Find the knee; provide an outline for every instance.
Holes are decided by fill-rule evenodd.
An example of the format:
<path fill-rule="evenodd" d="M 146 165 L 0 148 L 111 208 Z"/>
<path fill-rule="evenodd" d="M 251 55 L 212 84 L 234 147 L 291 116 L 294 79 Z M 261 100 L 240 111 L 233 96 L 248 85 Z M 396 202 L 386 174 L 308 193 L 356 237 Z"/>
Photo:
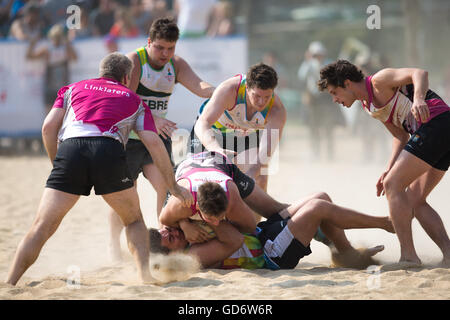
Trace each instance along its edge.
<path fill-rule="evenodd" d="M 35 242 L 36 241 L 43 243 L 46 241 L 54 234 L 58 227 L 58 224 L 52 223 L 39 219 L 37 219 L 33 224 L 27 236 L 28 238 L 32 238 Z"/>
<path fill-rule="evenodd" d="M 385 191 L 388 196 L 392 194 L 393 193 L 395 193 L 405 189 L 407 187 L 402 188 L 400 184 L 398 183 L 396 178 L 391 175 L 387 175 L 384 180 L 383 182 L 383 186 Z"/>
<path fill-rule="evenodd" d="M 314 200 L 315 199 L 318 199 L 323 200 L 328 202 L 332 202 L 331 197 L 325 192 L 318 192 L 313 195 Z"/>
<path fill-rule="evenodd" d="M 330 208 L 330 202 L 323 199 L 311 199 L 306 205 L 306 212 L 304 213 L 307 213 L 315 215 L 320 215 L 328 213 Z"/>
<path fill-rule="evenodd" d="M 409 192 L 409 190 L 408 189 L 407 193 L 409 205 L 414 209 L 416 209 L 422 206 L 427 204 L 426 198 L 425 198 L 420 194 L 418 194 L 414 192 Z"/>
<path fill-rule="evenodd" d="M 133 224 L 137 223 L 144 222 L 141 211 L 139 209 L 131 214 L 125 217 L 121 216 L 120 219 L 121 219 L 124 226 L 124 227 L 128 227 Z"/>

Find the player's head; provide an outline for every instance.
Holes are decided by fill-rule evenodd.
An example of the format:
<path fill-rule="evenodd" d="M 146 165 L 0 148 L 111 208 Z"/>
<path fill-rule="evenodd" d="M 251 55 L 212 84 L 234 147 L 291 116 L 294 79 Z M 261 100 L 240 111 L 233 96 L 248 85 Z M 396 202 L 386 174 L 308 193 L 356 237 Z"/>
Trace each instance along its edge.
<path fill-rule="evenodd" d="M 165 227 L 159 230 L 154 228 L 149 228 L 150 248 L 150 252 L 155 253 L 167 254 L 172 251 L 183 250 L 189 244 L 185 238 L 184 233 L 180 230 L 176 228 Z"/>
<path fill-rule="evenodd" d="M 258 110 L 263 110 L 264 108 L 272 97 L 275 89 L 278 83 L 278 77 L 276 71 L 271 67 L 263 63 L 261 63 L 251 66 L 247 73 L 246 78 L 247 94 L 251 104 Z"/>
<path fill-rule="evenodd" d="M 317 84 L 320 91 L 328 91 L 332 97 L 335 103 L 339 103 L 349 108 L 357 98 L 354 91 L 352 89 L 354 83 L 359 83 L 364 80 L 364 75 L 361 70 L 351 63 L 345 60 L 338 60 L 335 62 L 327 65 L 320 70 L 320 79 Z"/>
<path fill-rule="evenodd" d="M 131 70 L 133 65 L 132 61 L 126 56 L 118 52 L 114 52 L 109 54 L 101 60 L 99 70 L 99 77 L 103 77 L 113 79 L 123 83 L 126 76 L 129 80 Z"/>
<path fill-rule="evenodd" d="M 174 56 L 176 43 L 179 37 L 179 30 L 177 25 L 173 19 L 169 18 L 159 18 L 153 22 L 150 28 L 149 33 L 148 41 L 149 55 L 151 62 L 157 66 L 162 66 L 165 64 Z"/>
<path fill-rule="evenodd" d="M 220 221 L 224 219 L 225 215 L 228 205 L 228 199 L 226 193 L 222 187 L 218 183 L 212 182 L 206 182 L 201 185 L 198 190 L 197 195 L 197 200 L 198 208 L 203 219 L 208 223 L 214 225 L 218 225 Z"/>

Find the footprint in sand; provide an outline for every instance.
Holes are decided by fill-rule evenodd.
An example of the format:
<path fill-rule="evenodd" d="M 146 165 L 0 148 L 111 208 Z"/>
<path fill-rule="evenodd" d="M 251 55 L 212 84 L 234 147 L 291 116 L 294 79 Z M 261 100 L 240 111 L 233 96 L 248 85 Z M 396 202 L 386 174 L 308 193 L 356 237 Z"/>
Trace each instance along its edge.
<path fill-rule="evenodd" d="M 423 265 L 412 262 L 411 262 L 401 261 L 403 262 L 391 263 L 393 264 L 388 264 L 381 266 L 380 271 L 384 272 L 391 271 L 404 270 L 411 269 L 415 269 L 419 270 L 424 268 Z"/>

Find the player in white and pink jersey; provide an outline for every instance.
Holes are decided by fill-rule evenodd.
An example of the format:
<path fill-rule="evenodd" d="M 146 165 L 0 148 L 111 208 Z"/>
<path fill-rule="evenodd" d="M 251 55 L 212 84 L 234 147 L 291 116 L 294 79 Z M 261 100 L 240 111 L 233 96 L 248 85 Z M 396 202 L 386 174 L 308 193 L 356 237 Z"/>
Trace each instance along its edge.
<path fill-rule="evenodd" d="M 393 136 L 393 151 L 386 170 L 382 174 L 376 185 L 378 196 L 386 194 L 389 205 L 390 214 L 401 246 L 400 262 L 417 264 L 421 263 L 414 247 L 411 226 L 412 218 L 416 217 L 427 233 L 443 252 L 443 265 L 450 265 L 450 241 L 442 221 L 438 214 L 427 202 L 427 197 L 443 177 L 450 165 L 450 107 L 435 93 L 428 88 L 428 72 L 416 68 L 384 69 L 366 78 L 356 66 L 345 60 L 339 60 L 322 68 L 318 85 L 321 90 L 328 90 L 334 101 L 350 108 L 355 100 L 361 100 L 365 109 L 370 115 L 383 123 Z"/>
<path fill-rule="evenodd" d="M 242 199 L 247 197 L 253 191 L 254 181 L 243 173 L 223 155 L 215 152 L 204 152 L 199 154 L 191 155 L 177 166 L 176 179 L 178 184 L 190 190 L 195 203 L 189 208 L 185 207 L 174 197 L 170 197 L 160 216 L 160 223 L 165 226 L 181 228 L 188 239 L 194 242 L 201 242 L 207 240 L 207 235 L 199 228 L 192 224 L 190 220 L 202 220 L 216 226 L 224 218 L 230 222 L 241 232 L 253 232 L 256 227 L 255 214 Z"/>
<path fill-rule="evenodd" d="M 149 250 L 148 233 L 143 220 L 137 193 L 129 173 L 126 161 L 125 146 L 130 130 L 135 130 L 151 153 L 156 164 L 162 172 L 173 195 L 179 198 L 183 205 L 190 206 L 192 202 L 192 197 L 189 191 L 181 187 L 176 183 L 168 154 L 157 134 L 151 113 L 148 107 L 142 103 L 139 97 L 126 87 L 130 74 L 132 63 L 125 55 L 114 53 L 104 58 L 100 65 L 100 78 L 78 82 L 61 89 L 52 109 L 46 118 L 42 129 L 43 139 L 48 155 L 53 164 L 53 168 L 46 185 L 34 223 L 25 237 L 20 243 L 10 269 L 6 282 L 15 285 L 22 275 L 36 260 L 42 247 L 58 227 L 64 217 L 82 195 L 89 195 L 92 188 L 118 213 L 127 229 L 128 246 L 135 259 L 140 279 L 145 282 L 151 280 L 149 268 Z"/>

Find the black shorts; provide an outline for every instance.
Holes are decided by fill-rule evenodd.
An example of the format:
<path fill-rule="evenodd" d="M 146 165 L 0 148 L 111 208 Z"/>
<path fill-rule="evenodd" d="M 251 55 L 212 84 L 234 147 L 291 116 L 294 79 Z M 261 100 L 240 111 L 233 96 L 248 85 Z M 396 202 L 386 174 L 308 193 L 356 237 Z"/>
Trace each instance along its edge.
<path fill-rule="evenodd" d="M 257 226 L 261 229 L 258 235 L 258 238 L 264 248 L 266 259 L 269 258 L 271 263 L 275 263 L 280 269 L 292 269 L 296 267 L 300 259 L 307 255 L 311 254 L 310 244 L 306 247 L 295 238 L 286 238 L 287 224 L 290 219 L 291 218 L 283 219 L 278 215 L 273 215 L 268 220 L 260 222 Z"/>
<path fill-rule="evenodd" d="M 450 165 L 450 110 L 437 116 L 428 122 L 421 125 L 421 126 L 411 137 L 404 149 L 410 153 L 423 160 L 433 167 L 439 170 L 447 171 Z"/>
<path fill-rule="evenodd" d="M 145 146 L 140 140 L 136 139 L 129 139 L 126 147 L 127 161 L 130 173 L 133 180 L 137 179 L 139 174 L 143 171 L 142 169 L 144 165 L 151 164 L 153 163 L 153 159 Z M 172 153 L 172 142 L 170 138 L 166 139 L 160 135 L 161 140 L 162 140 L 167 151 L 172 164 L 173 166 Z"/>
<path fill-rule="evenodd" d="M 46 187 L 77 195 L 89 195 L 93 186 L 95 190 L 95 194 L 100 195 L 121 191 L 133 187 L 134 184 L 129 173 L 126 160 L 126 154 L 123 145 L 118 141 L 114 139 L 105 137 L 84 137 L 82 138 L 72 138 L 65 140 L 59 145 L 51 173 L 46 183 Z"/>
<path fill-rule="evenodd" d="M 239 137 L 232 135 L 219 134 L 215 131 L 216 139 L 221 147 L 221 148 L 225 149 L 232 150 L 238 154 L 246 150 L 253 148 L 259 148 L 260 144 L 260 131 L 256 131 L 246 136 Z M 196 153 L 204 152 L 206 149 L 197 136 L 194 130 L 195 125 L 194 123 L 188 142 L 187 150 L 191 153 L 195 154 Z"/>

